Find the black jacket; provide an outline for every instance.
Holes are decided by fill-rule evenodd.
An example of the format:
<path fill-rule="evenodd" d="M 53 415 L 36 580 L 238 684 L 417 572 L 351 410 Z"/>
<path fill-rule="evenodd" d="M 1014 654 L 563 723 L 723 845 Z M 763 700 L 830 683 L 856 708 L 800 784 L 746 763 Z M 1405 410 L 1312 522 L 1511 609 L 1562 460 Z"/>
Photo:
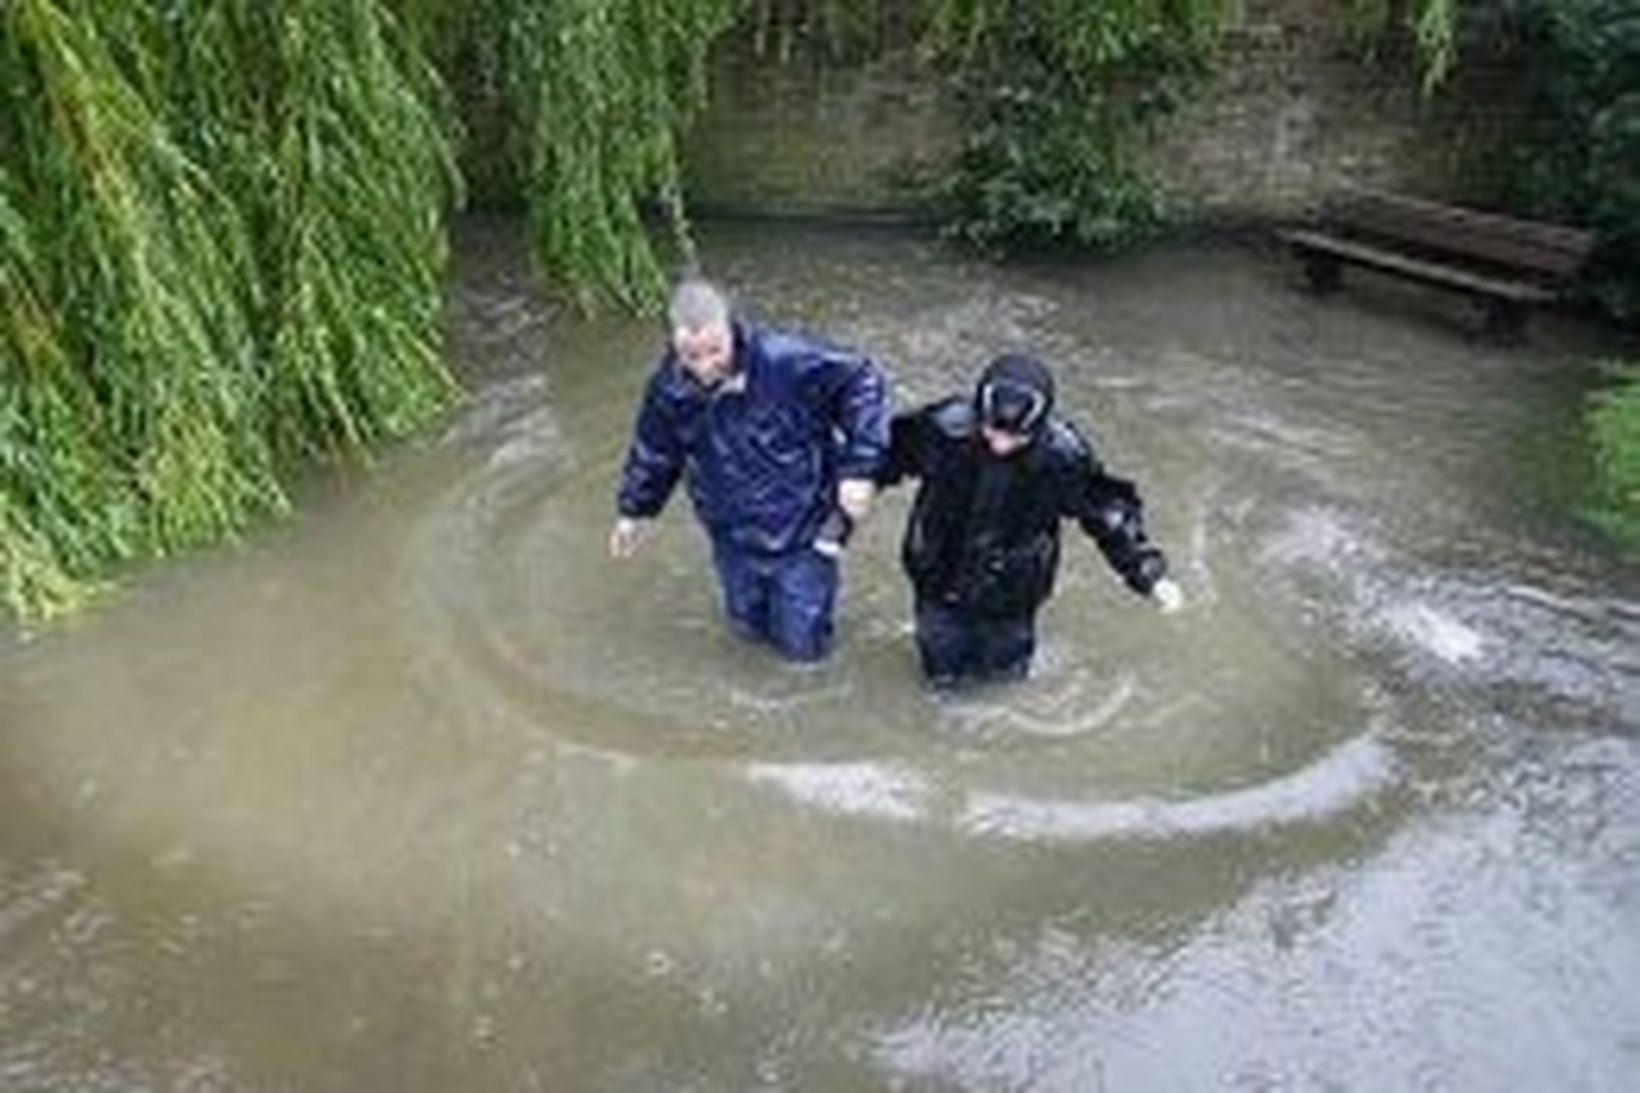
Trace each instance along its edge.
<path fill-rule="evenodd" d="M 888 486 L 912 475 L 921 479 L 902 545 L 902 561 L 918 597 L 986 617 L 1004 618 L 1034 612 L 1051 594 L 1058 564 L 1061 518 L 1074 518 L 1099 546 L 1108 563 L 1134 592 L 1146 595 L 1167 570 L 1163 553 L 1148 542 L 1143 526 L 1142 503 L 1132 483 L 1106 474 L 1083 437 L 1067 422 L 1051 416 L 1032 445 L 1005 459 L 994 457 L 985 446 L 971 401 L 955 397 L 894 418 L 889 454 L 879 481 Z"/>

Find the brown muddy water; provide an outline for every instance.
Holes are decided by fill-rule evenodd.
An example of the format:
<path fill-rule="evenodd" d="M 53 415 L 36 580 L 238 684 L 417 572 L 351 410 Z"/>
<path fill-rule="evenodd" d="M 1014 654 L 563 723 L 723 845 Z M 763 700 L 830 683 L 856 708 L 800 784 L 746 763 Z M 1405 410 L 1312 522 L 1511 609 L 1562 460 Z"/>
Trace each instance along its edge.
<path fill-rule="evenodd" d="M 159 568 L 94 615 L 0 642 L 0 1091 L 54 1090 L 1640 1090 L 1640 578 L 1566 518 L 1562 492 L 1578 475 L 1575 417 L 1598 337 L 1548 317 L 1514 350 L 1475 344 L 1450 300 L 1364 277 L 1326 304 L 1307 298 L 1281 256 L 1234 244 L 1180 246 L 1100 264 L 995 268 L 909 235 L 750 225 L 707 228 L 706 261 L 761 314 L 868 348 L 891 369 L 902 405 L 963 388 L 989 353 L 1032 346 L 1057 364 L 1065 408 L 1088 426 L 1114 470 L 1138 478 L 1190 602 L 1170 617 L 1125 593 L 1086 541 L 1073 537 L 1033 681 L 953 700 L 917 687 L 896 545 L 906 497 L 887 497 L 847 561 L 838 655 L 820 669 L 796 670 L 736 644 L 719 625 L 703 544 L 680 496 L 638 560 L 617 566 L 603 556 L 614 477 L 658 331 L 646 322 L 571 320 L 535 297 L 511 223 L 468 224 L 450 294 L 451 353 L 474 393 L 443 429 L 361 473 L 310 487 L 298 518 L 246 544 Z"/>

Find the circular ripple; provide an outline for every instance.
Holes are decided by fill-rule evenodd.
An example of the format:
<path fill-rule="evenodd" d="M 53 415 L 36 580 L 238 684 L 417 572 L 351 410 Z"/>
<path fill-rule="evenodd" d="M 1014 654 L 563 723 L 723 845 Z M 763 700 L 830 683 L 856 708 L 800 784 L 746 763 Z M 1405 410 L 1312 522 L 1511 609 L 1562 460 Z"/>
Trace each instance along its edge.
<path fill-rule="evenodd" d="M 838 652 L 825 666 L 793 667 L 737 641 L 721 625 L 705 548 L 680 500 L 634 562 L 618 565 L 605 556 L 608 498 L 621 429 L 607 410 L 575 408 L 587 435 L 575 436 L 538 382 L 492 389 L 451 433 L 450 444 L 467 447 L 465 472 L 423 518 L 409 547 L 406 598 L 428 671 L 438 673 L 441 692 L 468 717 L 554 738 L 563 745 L 621 761 L 705 763 L 727 781 L 827 812 L 885 820 L 935 822 L 967 837 L 1041 840 L 1189 836 L 1330 817 L 1390 785 L 1394 763 L 1370 726 L 1380 720 L 1357 673 L 1285 645 L 1265 616 L 1217 594 L 1182 625 L 1160 618 L 1113 583 L 1086 544 L 1073 546 L 1059 596 L 1044 618 L 1037 674 L 1028 685 L 955 697 L 932 695 L 919 686 L 912 661 L 907 596 L 892 556 L 905 498 L 887 500 L 848 564 Z M 586 417 L 607 416 L 601 441 Z"/>

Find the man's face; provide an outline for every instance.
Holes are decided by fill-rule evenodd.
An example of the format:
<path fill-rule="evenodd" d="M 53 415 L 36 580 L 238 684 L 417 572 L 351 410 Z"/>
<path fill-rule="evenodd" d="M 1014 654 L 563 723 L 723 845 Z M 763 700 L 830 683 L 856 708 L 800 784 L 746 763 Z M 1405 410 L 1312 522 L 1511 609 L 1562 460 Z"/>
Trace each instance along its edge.
<path fill-rule="evenodd" d="M 1032 440 L 1029 436 L 1015 433 L 990 425 L 981 425 L 981 435 L 991 454 L 998 458 L 1006 458 L 1028 446 Z"/>
<path fill-rule="evenodd" d="M 696 381 L 707 387 L 712 387 L 729 376 L 732 367 L 733 339 L 730 323 L 725 322 L 714 322 L 695 327 L 678 327 L 674 329 L 672 337 L 674 351 L 683 366 Z"/>
<path fill-rule="evenodd" d="M 981 436 L 990 454 L 997 458 L 1008 458 L 1031 444 L 1033 436 L 1042 425 L 1049 408 L 1049 396 L 1031 386 L 1005 377 L 984 379 L 976 394 L 976 408 L 980 418 Z"/>

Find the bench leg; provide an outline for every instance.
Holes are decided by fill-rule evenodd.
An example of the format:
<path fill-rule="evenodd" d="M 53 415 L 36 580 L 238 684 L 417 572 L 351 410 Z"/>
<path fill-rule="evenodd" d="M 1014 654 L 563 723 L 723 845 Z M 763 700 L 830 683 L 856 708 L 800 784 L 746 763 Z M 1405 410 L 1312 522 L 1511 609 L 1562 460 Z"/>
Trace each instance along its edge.
<path fill-rule="evenodd" d="M 1515 344 L 1523 340 L 1527 314 L 1527 308 L 1517 301 L 1493 298 L 1486 301 L 1483 333 L 1489 339 L 1502 344 Z"/>
<path fill-rule="evenodd" d="M 1342 282 L 1342 264 L 1335 258 L 1327 255 L 1311 252 L 1303 256 L 1306 277 L 1312 291 L 1318 295 L 1326 295 L 1338 290 Z"/>

